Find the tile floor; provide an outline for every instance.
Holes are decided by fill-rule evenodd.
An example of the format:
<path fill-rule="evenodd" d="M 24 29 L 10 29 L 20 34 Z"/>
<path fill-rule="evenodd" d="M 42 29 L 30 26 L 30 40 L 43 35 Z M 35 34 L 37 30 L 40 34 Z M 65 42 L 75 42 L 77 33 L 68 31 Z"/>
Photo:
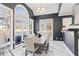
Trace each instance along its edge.
<path fill-rule="evenodd" d="M 43 53 L 39 55 L 36 56 L 73 56 L 72 52 L 71 52 L 63 42 L 64 41 L 49 41 L 49 49 L 47 55 L 43 50 Z M 15 57 L 16 56 L 25 56 L 25 48 L 23 48 L 23 44 L 22 46 L 15 48 L 17 49 L 12 50 L 12 51 Z M 8 52 L 4 54 L 6 55 L 4 56 L 10 56 L 12 55 Z M 32 56 L 33 55 L 29 53 L 28 56 Z"/>

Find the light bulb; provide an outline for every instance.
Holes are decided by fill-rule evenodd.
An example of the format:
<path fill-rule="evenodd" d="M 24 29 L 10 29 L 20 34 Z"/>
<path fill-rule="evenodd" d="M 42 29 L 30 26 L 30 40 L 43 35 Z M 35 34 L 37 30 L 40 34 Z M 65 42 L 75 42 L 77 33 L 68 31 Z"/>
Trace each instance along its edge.
<path fill-rule="evenodd" d="M 43 8 L 40 9 L 44 12 L 46 10 Z"/>
<path fill-rule="evenodd" d="M 45 11 L 45 9 L 43 8 L 37 8 L 37 12 L 41 12 L 40 13 Z"/>
<path fill-rule="evenodd" d="M 37 12 L 41 11 L 40 10 L 40 8 L 37 8 Z"/>

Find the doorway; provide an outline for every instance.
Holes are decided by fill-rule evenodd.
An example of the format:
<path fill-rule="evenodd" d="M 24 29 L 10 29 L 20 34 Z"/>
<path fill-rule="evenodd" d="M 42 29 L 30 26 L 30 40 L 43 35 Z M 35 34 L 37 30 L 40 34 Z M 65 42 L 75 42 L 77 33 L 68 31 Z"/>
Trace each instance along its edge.
<path fill-rule="evenodd" d="M 40 19 L 39 27 L 40 25 L 39 29 L 41 33 L 46 34 L 50 36 L 50 40 L 53 40 L 53 19 L 42 19 L 41 21 Z"/>

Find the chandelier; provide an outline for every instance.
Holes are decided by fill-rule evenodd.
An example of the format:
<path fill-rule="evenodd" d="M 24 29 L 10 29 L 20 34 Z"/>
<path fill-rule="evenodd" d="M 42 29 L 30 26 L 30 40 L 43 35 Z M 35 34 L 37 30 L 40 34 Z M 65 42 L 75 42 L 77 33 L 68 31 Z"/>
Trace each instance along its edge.
<path fill-rule="evenodd" d="M 39 6 L 37 9 L 37 11 L 38 13 L 45 12 L 45 7 L 44 9 L 41 5 L 41 2 Z"/>

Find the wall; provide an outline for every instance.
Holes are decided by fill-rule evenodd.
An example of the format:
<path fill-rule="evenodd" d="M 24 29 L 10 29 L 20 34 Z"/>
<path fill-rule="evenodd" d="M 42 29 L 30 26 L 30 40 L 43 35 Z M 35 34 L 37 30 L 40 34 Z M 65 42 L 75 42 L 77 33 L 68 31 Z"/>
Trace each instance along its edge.
<path fill-rule="evenodd" d="M 39 19 L 34 19 L 34 32 L 36 35 L 38 30 L 39 32 Z"/>
<path fill-rule="evenodd" d="M 62 36 L 60 32 L 60 30 L 62 26 L 62 21 L 60 16 L 59 18 L 57 13 L 53 14 L 43 15 L 33 17 L 34 15 L 33 16 L 33 11 L 27 6 L 24 5 L 26 4 L 20 3 L 2 3 L 8 7 L 12 8 L 13 9 L 14 9 L 16 5 L 21 4 L 25 6 L 27 9 L 31 18 L 34 18 L 34 32 L 35 34 L 38 30 L 39 32 L 39 20 L 42 19 L 51 19 L 49 18 L 54 19 L 53 23 L 54 21 L 53 25 L 54 29 L 53 30 L 54 34 L 53 32 L 54 37 L 53 37 L 55 41 L 56 39 L 56 38 L 61 38 Z M 57 39 L 58 40 L 60 39 Z"/>
<path fill-rule="evenodd" d="M 78 27 L 79 25 L 79 4 L 77 4 L 76 6 L 75 4 L 74 11 L 74 19 L 75 25 L 76 23 Z M 78 56 L 79 54 L 79 40 L 78 38 L 78 42 L 74 42 L 77 43 L 78 43 L 76 46 L 77 49 L 78 47 Z M 79 35 L 78 34 L 78 36 L 79 36 Z"/>
<path fill-rule="evenodd" d="M 62 19 L 60 17 L 56 16 L 55 18 L 54 16 L 53 25 L 53 40 L 62 40 L 59 38 L 62 38 L 62 34 L 60 30 L 61 30 L 62 26 Z"/>
<path fill-rule="evenodd" d="M 74 20 L 75 24 L 79 24 L 79 5 L 76 5 L 74 8 Z"/>
<path fill-rule="evenodd" d="M 59 38 L 63 37 L 62 36 L 61 32 L 60 31 L 61 27 L 62 29 L 62 18 L 57 16 L 59 15 L 57 13 L 55 14 L 50 14 L 37 16 L 34 17 L 35 21 L 34 19 L 34 33 L 38 33 L 36 32 L 39 31 L 39 20 L 43 19 L 41 20 L 48 19 L 52 19 L 53 21 L 53 38 L 55 41 L 57 37 L 58 39 L 56 40 L 61 40 Z"/>
<path fill-rule="evenodd" d="M 72 23 L 72 17 L 68 17 L 70 18 L 65 18 L 61 19 L 64 21 L 62 21 L 63 23 L 63 27 L 64 25 L 68 28 Z"/>
<path fill-rule="evenodd" d="M 74 32 L 70 31 L 66 31 L 68 32 L 65 32 L 63 36 L 64 36 L 64 42 L 67 46 L 72 52 L 74 55 Z"/>
<path fill-rule="evenodd" d="M 78 40 L 78 57 L 79 55 L 79 38 Z"/>
<path fill-rule="evenodd" d="M 64 42 L 72 52 L 74 54 L 75 51 L 74 47 L 75 49 L 74 45 L 75 45 L 74 32 L 70 31 L 66 31 L 68 32 L 65 32 L 63 36 L 64 36 L 63 39 Z M 62 19 L 63 21 L 63 26 L 67 26 L 66 27 L 67 30 L 68 28 L 72 23 L 72 17 L 67 17 Z"/>

